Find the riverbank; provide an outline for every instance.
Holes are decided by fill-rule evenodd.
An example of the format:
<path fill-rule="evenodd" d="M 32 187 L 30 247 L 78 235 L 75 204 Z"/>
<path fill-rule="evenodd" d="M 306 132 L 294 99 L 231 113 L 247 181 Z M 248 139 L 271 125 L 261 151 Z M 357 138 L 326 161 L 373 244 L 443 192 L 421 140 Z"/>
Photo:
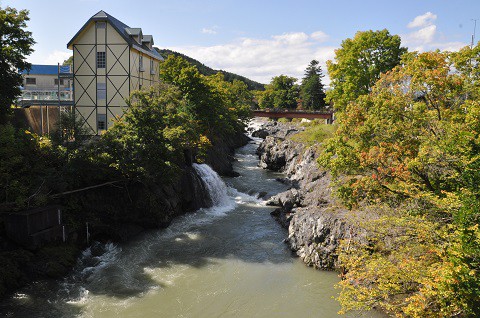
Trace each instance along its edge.
<path fill-rule="evenodd" d="M 262 168 L 285 173 L 287 178 L 281 181 L 288 184 L 290 188 L 286 191 L 272 197 L 267 204 L 278 207 L 271 215 L 283 226 L 288 229 L 288 235 L 284 242 L 309 266 L 327 270 L 340 269 L 336 250 L 341 240 L 350 239 L 359 235 L 352 222 L 347 216 L 347 210 L 337 201 L 332 192 L 331 174 L 317 165 L 318 151 L 317 144 L 309 145 L 293 140 L 292 136 L 302 132 L 305 128 L 299 124 L 272 122 L 266 122 L 252 135 L 264 138 L 257 151 Z"/>
<path fill-rule="evenodd" d="M 36 250 L 29 250 L 8 239 L 0 221 L 0 297 L 9 295 L 19 288 L 35 281 L 63 278 L 75 265 L 80 252 L 93 241 L 112 242 L 124 242 L 129 241 L 149 229 L 156 229 L 166 227 L 178 216 L 213 205 L 200 176 L 192 166 L 195 159 L 193 154 L 185 152 L 185 162 L 177 178 L 169 182 L 154 182 L 144 183 L 133 180 L 123 180 L 114 184 L 79 192 L 59 198 L 56 202 L 64 207 L 62 219 L 66 229 L 66 243 L 52 242 Z M 223 140 L 214 140 L 206 156 L 206 160 L 221 176 L 236 176 L 232 166 L 234 150 L 246 144 L 249 140 L 242 131 L 238 132 Z M 96 253 L 103 253 L 100 249 Z"/>
<path fill-rule="evenodd" d="M 214 207 L 177 217 L 168 228 L 148 231 L 127 242 L 115 244 L 102 244 L 85 250 L 72 274 L 54 284 L 39 283 L 24 289 L 13 298 L 0 304 L 0 316 L 6 313 L 13 317 L 43 316 L 48 317 L 175 317 L 179 316 L 205 318 L 222 316 L 243 317 L 338 317 L 339 305 L 334 298 L 336 291 L 333 286 L 338 282 L 337 273 L 311 270 L 296 258 L 282 241 L 287 231 L 269 217 L 273 208 L 265 205 L 265 201 L 256 197 L 261 192 L 273 195 L 286 190 L 288 186 L 277 181 L 283 174 L 270 171 L 258 167 L 258 157 L 254 154 L 259 142 L 255 140 L 237 150 L 233 167 L 241 176 L 223 178 L 224 184 L 211 172 L 206 177 L 214 187 L 220 199 Z M 364 317 L 379 317 L 368 314 Z"/>

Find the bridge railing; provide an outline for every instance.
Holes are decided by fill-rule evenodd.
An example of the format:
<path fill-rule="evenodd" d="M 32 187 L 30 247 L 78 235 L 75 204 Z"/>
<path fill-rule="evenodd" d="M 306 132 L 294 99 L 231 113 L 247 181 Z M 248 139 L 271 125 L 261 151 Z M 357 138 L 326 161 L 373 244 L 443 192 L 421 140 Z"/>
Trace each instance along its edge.
<path fill-rule="evenodd" d="M 303 114 L 301 113 L 318 114 L 332 114 L 334 110 L 330 109 L 314 110 L 293 109 L 273 108 L 274 109 L 267 108 L 263 109 L 256 109 L 252 111 L 257 112 L 262 112 L 283 113 L 296 113 Z"/>

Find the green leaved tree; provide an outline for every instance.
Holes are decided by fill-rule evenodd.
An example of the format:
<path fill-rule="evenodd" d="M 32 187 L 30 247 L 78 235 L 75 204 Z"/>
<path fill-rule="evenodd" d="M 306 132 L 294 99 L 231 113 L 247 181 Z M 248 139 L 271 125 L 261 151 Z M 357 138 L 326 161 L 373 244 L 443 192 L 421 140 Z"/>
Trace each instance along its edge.
<path fill-rule="evenodd" d="M 327 61 L 327 67 L 331 80 L 331 84 L 332 90 L 327 93 L 327 101 L 333 102 L 336 109 L 340 111 L 344 110 L 349 101 L 353 101 L 361 95 L 369 93 L 371 89 L 382 73 L 386 73 L 400 63 L 401 57 L 408 49 L 401 47 L 401 38 L 397 35 L 391 35 L 387 29 L 379 31 L 371 31 L 357 32 L 353 39 L 347 39 L 342 42 L 341 47 L 335 51 L 335 61 Z"/>
<path fill-rule="evenodd" d="M 271 83 L 266 86 L 266 90 L 258 93 L 259 100 L 259 104 L 260 108 L 270 108 L 293 109 L 297 108 L 297 102 L 299 98 L 299 88 L 296 83 L 297 79 L 293 77 L 291 77 L 284 75 L 273 77 Z"/>
<path fill-rule="evenodd" d="M 304 78 L 302 80 L 301 86 L 301 90 L 302 106 L 304 109 L 315 110 L 321 109 L 325 107 L 325 97 L 326 97 L 322 80 L 323 76 L 321 68 L 317 60 L 312 60 L 309 65 L 306 69 Z"/>
<path fill-rule="evenodd" d="M 26 23 L 29 19 L 27 10 L 17 10 L 7 6 L 5 9 L 0 8 L 0 121 L 4 121 L 5 115 L 9 112 L 12 102 L 21 94 L 20 87 L 22 83 L 22 77 L 19 71 L 28 69 L 32 66 L 26 60 L 26 56 L 33 52 L 32 46 L 35 42 L 32 37 L 32 33 L 26 30 Z"/>

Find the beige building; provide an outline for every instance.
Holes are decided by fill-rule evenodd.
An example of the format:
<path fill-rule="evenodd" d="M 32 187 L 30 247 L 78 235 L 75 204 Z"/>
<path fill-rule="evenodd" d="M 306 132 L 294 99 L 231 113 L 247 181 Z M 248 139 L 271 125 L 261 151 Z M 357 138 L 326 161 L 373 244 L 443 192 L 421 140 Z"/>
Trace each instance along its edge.
<path fill-rule="evenodd" d="M 110 126 L 114 118 L 122 115 L 127 106 L 126 101 L 133 91 L 150 86 L 159 81 L 159 64 L 163 59 L 153 46 L 153 37 L 149 35 L 144 35 L 141 28 L 131 28 L 105 12 L 100 11 L 88 20 L 67 45 L 68 48 L 73 50 L 74 95 L 74 105 L 76 113 L 84 122 L 86 127 L 90 129 L 93 134 L 99 134 Z"/>
<path fill-rule="evenodd" d="M 70 66 L 48 65 L 42 65 L 32 64 L 30 70 L 21 72 L 23 77 L 22 94 L 19 100 L 23 101 L 48 100 L 55 101 L 59 99 L 59 93 L 61 101 L 71 100 L 72 89 L 71 88 L 71 79 L 63 75 L 70 73 Z"/>

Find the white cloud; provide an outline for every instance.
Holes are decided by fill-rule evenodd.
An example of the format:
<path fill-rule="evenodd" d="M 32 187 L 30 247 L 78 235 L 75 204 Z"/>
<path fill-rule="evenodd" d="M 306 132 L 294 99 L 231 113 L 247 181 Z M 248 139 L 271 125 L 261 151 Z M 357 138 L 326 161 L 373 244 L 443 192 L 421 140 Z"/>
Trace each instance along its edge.
<path fill-rule="evenodd" d="M 427 44 L 431 43 L 434 39 L 437 28 L 436 25 L 432 25 L 425 27 L 418 30 L 410 33 L 402 37 L 406 43 L 407 44 L 412 43 L 416 44 L 420 43 L 423 44 Z"/>
<path fill-rule="evenodd" d="M 285 33 L 281 35 L 276 35 L 272 37 L 274 39 L 284 44 L 291 45 L 300 44 L 305 43 L 308 39 L 308 35 L 303 32 L 296 32 L 294 33 Z"/>
<path fill-rule="evenodd" d="M 447 42 L 443 43 L 436 43 L 435 46 L 442 51 L 451 51 L 449 52 L 455 51 L 459 51 L 459 50 L 467 45 L 467 43 L 459 42 Z"/>
<path fill-rule="evenodd" d="M 324 42 L 328 40 L 329 38 L 329 37 L 325 32 L 321 31 L 318 31 L 314 32 L 310 35 L 312 39 L 313 39 L 319 42 Z"/>
<path fill-rule="evenodd" d="M 409 22 L 407 26 L 409 28 L 416 28 L 428 26 L 432 25 L 435 20 L 437 19 L 437 15 L 434 14 L 430 12 L 425 13 L 425 14 L 415 17 L 413 21 Z"/>
<path fill-rule="evenodd" d="M 326 69 L 325 64 L 326 60 L 333 58 L 336 47 L 320 47 L 314 37 L 301 32 L 294 32 L 271 36 L 269 39 L 242 38 L 232 42 L 220 45 L 210 46 L 194 46 L 169 48 L 185 54 L 215 69 L 221 69 L 238 74 L 262 83 L 269 83 L 272 77 L 283 74 L 301 79 L 305 69 L 311 60 L 315 59 L 320 61 L 324 74 L 326 74 Z M 324 83 L 328 85 L 328 78 L 324 78 Z"/>
<path fill-rule="evenodd" d="M 35 51 L 28 59 L 29 62 L 35 64 L 40 64 L 55 65 L 58 63 L 62 64 L 66 59 L 73 55 L 73 51 L 66 51 L 54 50 L 56 51 L 44 52 L 37 52 Z"/>
<path fill-rule="evenodd" d="M 445 42 L 445 39 L 439 31 L 438 33 L 437 27 L 434 23 L 438 16 L 430 12 L 423 14 L 414 18 L 414 20 L 407 24 L 407 28 L 413 28 L 418 30 L 413 30 L 409 33 L 401 35 L 403 45 L 406 45 L 410 50 L 422 52 L 427 51 L 435 50 L 437 49 L 449 51 L 456 51 L 465 46 L 467 43 L 457 42 Z"/>
<path fill-rule="evenodd" d="M 216 26 L 212 26 L 214 27 L 206 28 L 202 28 L 201 32 L 204 34 L 211 34 L 213 35 L 218 33 L 217 29 L 219 28 Z"/>

